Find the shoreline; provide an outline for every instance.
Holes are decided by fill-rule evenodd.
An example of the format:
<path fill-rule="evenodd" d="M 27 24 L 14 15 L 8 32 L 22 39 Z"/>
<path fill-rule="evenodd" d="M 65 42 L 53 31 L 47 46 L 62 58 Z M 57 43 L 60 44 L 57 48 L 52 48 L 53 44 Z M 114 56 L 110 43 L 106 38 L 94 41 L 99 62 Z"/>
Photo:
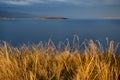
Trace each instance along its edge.
<path fill-rule="evenodd" d="M 43 18 L 45 17 L 41 18 L 34 18 L 37 20 L 64 20 L 69 18 L 59 17 L 49 17 Z"/>

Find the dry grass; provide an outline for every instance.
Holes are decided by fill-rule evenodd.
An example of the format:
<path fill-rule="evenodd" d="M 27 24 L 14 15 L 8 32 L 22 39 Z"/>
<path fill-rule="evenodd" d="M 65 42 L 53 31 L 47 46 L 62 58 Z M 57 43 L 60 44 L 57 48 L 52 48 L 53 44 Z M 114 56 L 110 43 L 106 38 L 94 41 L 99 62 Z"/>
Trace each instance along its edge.
<path fill-rule="evenodd" d="M 112 40 L 109 44 L 109 47 L 104 51 L 100 43 L 96 44 L 92 40 L 88 42 L 87 46 L 85 46 L 85 50 L 81 53 L 79 52 L 79 48 L 72 50 L 71 49 L 69 44 L 66 44 L 65 48 L 60 50 L 60 48 L 56 48 L 52 42 L 53 41 L 49 41 L 46 45 L 44 45 L 41 43 L 37 44 L 39 45 L 34 45 L 30 46 L 24 45 L 18 48 L 15 48 L 9 45 L 5 42 L 3 42 L 5 43 L 0 45 L 0 80 L 116 80 L 120 80 L 120 79 L 118 79 L 120 74 L 120 55 L 115 54 L 116 46 L 115 48 L 114 43 Z"/>

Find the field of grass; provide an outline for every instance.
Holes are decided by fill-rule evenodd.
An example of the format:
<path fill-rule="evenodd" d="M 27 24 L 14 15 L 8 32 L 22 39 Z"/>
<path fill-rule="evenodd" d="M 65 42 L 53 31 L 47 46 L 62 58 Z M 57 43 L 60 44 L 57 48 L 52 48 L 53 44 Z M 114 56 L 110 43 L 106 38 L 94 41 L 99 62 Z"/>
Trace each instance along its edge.
<path fill-rule="evenodd" d="M 64 44 L 64 48 L 59 47 L 61 46 L 60 44 L 57 50 L 52 41 L 50 41 L 46 44 L 42 44 L 41 41 L 39 44 L 35 45 L 24 45 L 18 48 L 13 47 L 8 44 L 5 42 L 1 43 L 0 46 L 0 80 L 120 80 L 120 55 L 118 54 L 116 54 L 116 46 L 118 45 L 115 46 L 113 41 L 109 42 L 109 47 L 104 50 L 103 49 L 100 43 L 95 44 L 94 41 L 91 40 L 86 43 L 85 48 L 84 50 L 80 52 L 78 46 L 80 45 L 75 45 L 76 49 L 75 47 L 74 50 L 71 50 L 69 43 L 65 45 Z"/>

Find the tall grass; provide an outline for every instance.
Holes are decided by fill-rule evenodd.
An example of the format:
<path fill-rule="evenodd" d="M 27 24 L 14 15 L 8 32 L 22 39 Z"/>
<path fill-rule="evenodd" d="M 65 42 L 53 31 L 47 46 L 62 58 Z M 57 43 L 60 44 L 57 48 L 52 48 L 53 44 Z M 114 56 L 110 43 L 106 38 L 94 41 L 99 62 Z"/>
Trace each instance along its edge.
<path fill-rule="evenodd" d="M 9 44 L 5 42 L 0 44 L 0 80 L 120 80 L 120 55 L 115 53 L 116 48 L 113 41 L 112 40 L 109 44 L 109 47 L 104 51 L 100 43 L 95 44 L 94 41 L 91 40 L 83 46 L 86 48 L 81 52 L 80 53 L 79 48 L 74 48 L 74 50 L 71 50 L 69 43 L 65 45 L 64 49 L 56 48 L 53 43 L 54 42 L 50 41 L 45 45 L 40 42 L 39 44 L 35 45 L 24 45 L 18 48 L 13 47 L 9 45 Z"/>

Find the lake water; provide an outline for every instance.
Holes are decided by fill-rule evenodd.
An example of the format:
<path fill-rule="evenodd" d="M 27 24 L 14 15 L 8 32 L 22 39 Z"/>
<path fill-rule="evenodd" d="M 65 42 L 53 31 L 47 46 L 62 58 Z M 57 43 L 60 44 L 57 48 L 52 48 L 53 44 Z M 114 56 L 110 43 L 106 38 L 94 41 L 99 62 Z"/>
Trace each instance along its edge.
<path fill-rule="evenodd" d="M 72 41 L 74 35 L 77 34 L 79 36 L 80 40 L 80 42 L 82 42 L 87 39 L 88 40 L 92 39 L 95 40 L 100 40 L 103 45 L 106 41 L 106 37 L 110 38 L 109 39 L 109 40 L 113 40 L 117 43 L 118 42 L 120 42 L 120 20 L 76 20 L 72 19 L 62 20 L 41 20 L 23 19 L 19 19 L 15 20 L 4 20 L 6 21 L 1 20 L 0 23 L 0 40 L 6 41 L 11 43 L 14 46 L 22 45 L 23 43 L 27 44 L 28 42 L 30 43 L 34 43 L 36 44 L 40 42 L 40 41 L 47 42 L 50 37 L 56 45 L 59 41 L 61 41 L 65 42 L 66 38 L 69 38 L 70 41 Z M 120 51 L 120 48 L 118 48 L 118 51 Z"/>

